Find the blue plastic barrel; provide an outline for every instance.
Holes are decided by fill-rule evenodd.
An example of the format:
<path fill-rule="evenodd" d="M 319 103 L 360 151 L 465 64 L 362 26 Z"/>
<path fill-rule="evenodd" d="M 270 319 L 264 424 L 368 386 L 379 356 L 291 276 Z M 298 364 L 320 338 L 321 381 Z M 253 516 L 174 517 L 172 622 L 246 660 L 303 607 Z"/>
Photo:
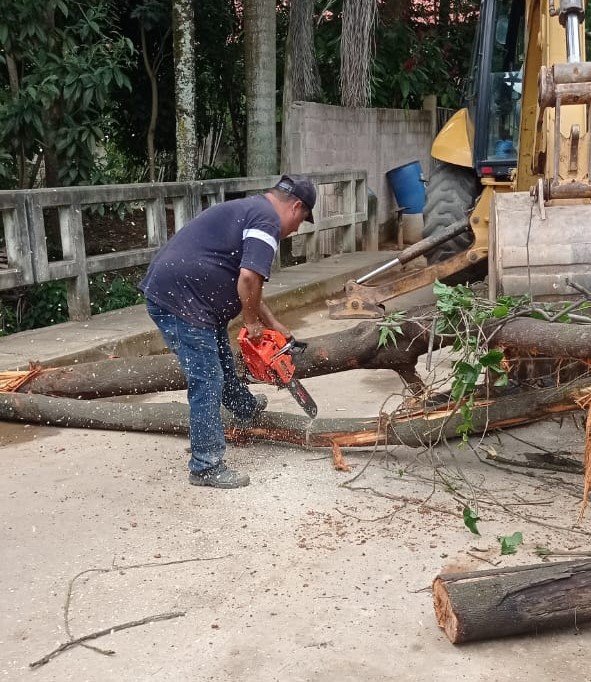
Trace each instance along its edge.
<path fill-rule="evenodd" d="M 419 161 L 414 161 L 392 169 L 385 174 L 396 199 L 397 205 L 401 208 L 403 213 L 413 214 L 422 213 L 425 205 L 426 198 L 425 187 L 422 177 L 422 169 Z"/>

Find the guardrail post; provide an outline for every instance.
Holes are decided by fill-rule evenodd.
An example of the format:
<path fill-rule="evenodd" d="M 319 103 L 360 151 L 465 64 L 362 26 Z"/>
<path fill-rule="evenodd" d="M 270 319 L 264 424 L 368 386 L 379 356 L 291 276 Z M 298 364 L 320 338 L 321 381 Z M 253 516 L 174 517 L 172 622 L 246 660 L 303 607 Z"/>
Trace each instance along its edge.
<path fill-rule="evenodd" d="M 377 199 L 376 195 L 372 193 L 370 200 L 366 179 L 356 180 L 356 200 L 358 212 L 367 213 L 367 221 L 365 229 L 362 236 L 363 250 L 368 251 L 379 251 L 379 228 L 377 220 Z"/>
<path fill-rule="evenodd" d="M 37 194 L 27 194 L 26 199 L 26 205 L 29 240 L 31 245 L 34 276 L 37 283 L 48 281 L 50 277 L 44 219 L 42 203 Z"/>
<path fill-rule="evenodd" d="M 11 273 L 12 286 L 20 286 L 34 283 L 34 277 L 30 239 L 27 227 L 26 205 L 25 196 L 16 196 L 14 208 L 2 211 L 2 216 L 4 228 L 4 235 L 9 272 L 3 272 L 4 277 Z"/>
<path fill-rule="evenodd" d="M 193 209 L 192 194 L 190 190 L 188 190 L 188 194 L 185 196 L 172 199 L 175 223 L 175 234 L 195 216 Z"/>
<path fill-rule="evenodd" d="M 318 262 L 320 259 L 320 233 L 315 223 L 315 229 L 311 232 L 306 234 L 305 238 L 306 256 L 306 260 L 312 262 Z M 316 209 L 314 209 L 313 213 L 315 222 L 317 219 Z"/>
<path fill-rule="evenodd" d="M 76 202 L 68 206 L 58 208 L 63 257 L 64 261 L 73 261 L 78 275 L 73 278 L 66 279 L 67 297 L 69 316 L 70 320 L 85 320 L 91 318 L 91 311 L 87 271 L 86 266 L 86 257 L 82 219 L 82 211 L 80 203 Z"/>
<path fill-rule="evenodd" d="M 356 248 L 356 224 L 354 220 L 354 216 L 356 212 L 356 184 L 355 180 L 351 180 L 344 183 L 345 185 L 343 193 L 343 213 L 345 217 L 350 216 L 353 222 L 343 225 L 343 239 L 342 243 L 344 252 L 355 252 Z"/>
<path fill-rule="evenodd" d="M 165 244 L 167 240 L 167 226 L 165 205 L 162 196 L 155 199 L 146 201 L 146 217 L 148 246 L 161 246 Z"/>

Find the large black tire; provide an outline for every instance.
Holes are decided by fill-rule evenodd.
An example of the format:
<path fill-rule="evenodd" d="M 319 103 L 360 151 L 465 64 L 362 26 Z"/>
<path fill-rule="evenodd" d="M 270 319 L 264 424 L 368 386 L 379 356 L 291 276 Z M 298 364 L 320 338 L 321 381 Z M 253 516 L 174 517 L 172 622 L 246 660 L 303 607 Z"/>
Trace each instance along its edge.
<path fill-rule="evenodd" d="M 479 180 L 473 169 L 440 162 L 433 170 L 427 188 L 427 199 L 424 211 L 424 222 L 423 237 L 427 237 L 464 218 L 467 220 L 469 213 L 481 191 Z M 473 240 L 472 231 L 468 231 L 440 245 L 427 254 L 427 260 L 430 265 L 439 263 L 468 248 Z"/>

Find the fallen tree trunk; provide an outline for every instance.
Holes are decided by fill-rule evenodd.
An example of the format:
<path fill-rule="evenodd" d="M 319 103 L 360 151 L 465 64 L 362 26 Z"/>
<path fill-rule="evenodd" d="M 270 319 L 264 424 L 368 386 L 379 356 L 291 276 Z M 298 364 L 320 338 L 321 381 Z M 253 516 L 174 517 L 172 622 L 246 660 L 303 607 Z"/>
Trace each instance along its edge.
<path fill-rule="evenodd" d="M 334 443 L 350 447 L 389 443 L 416 447 L 437 442 L 443 437 L 452 439 L 463 419 L 452 405 L 428 410 L 415 410 L 393 416 L 385 415 L 373 418 L 343 419 L 317 419 L 310 421 L 307 417 L 283 413 L 263 412 L 252 426 L 242 428 L 224 412 L 224 421 L 228 440 L 253 439 L 315 447 L 330 446 Z M 174 403 L 148 404 L 77 400 L 29 394 L 15 394 L 0 395 L 0 420 L 25 422 L 59 426 L 168 433 L 188 433 L 188 408 L 186 404 Z M 575 401 L 591 394 L 591 378 L 588 377 L 564 386 L 515 393 L 494 399 L 477 400 L 473 409 L 472 423 L 474 433 L 513 426 L 580 409 Z"/>
<path fill-rule="evenodd" d="M 433 585 L 433 599 L 437 622 L 452 643 L 456 644 L 524 633 L 535 633 L 539 630 L 552 628 L 571 627 L 576 630 L 578 624 L 591 621 L 591 560 L 581 560 L 461 573 L 441 574 L 435 578 Z"/>
<path fill-rule="evenodd" d="M 44 370 L 18 389 L 18 393 L 31 393 L 79 399 L 87 399 L 104 398 L 125 395 L 134 395 L 186 389 L 186 380 L 181 370 L 175 354 L 119 358 Z"/>
<path fill-rule="evenodd" d="M 46 395 L 87 399 L 160 392 L 187 388 L 175 354 L 114 359 L 44 370 L 17 390 L 21 393 L 40 393 Z M 305 339 L 308 346 L 305 353 L 294 356 L 297 377 L 304 378 L 353 369 L 389 368 L 398 372 L 406 382 L 417 390 L 424 388 L 422 382 L 415 370 L 417 358 L 427 350 L 428 338 L 415 323 L 408 323 L 407 333 L 397 344 L 378 349 L 378 331 L 375 322 L 362 322 L 354 327 L 341 332 Z"/>
<path fill-rule="evenodd" d="M 306 339 L 307 351 L 294 357 L 297 378 L 305 378 L 354 369 L 393 369 L 403 378 L 412 393 L 418 394 L 425 388 L 416 371 L 416 364 L 419 357 L 428 351 L 430 317 L 424 310 L 411 311 L 423 315 L 424 322 L 409 320 L 401 325 L 402 334 L 397 335 L 397 343 L 378 348 L 379 329 L 374 321 L 365 321 L 343 331 Z M 31 393 L 87 399 L 159 392 L 187 388 L 175 355 L 163 355 L 116 359 L 46 370 L 17 389 L 21 393 Z M 591 326 L 558 324 L 528 318 L 510 320 L 494 335 L 494 344 L 506 349 L 512 359 L 522 356 L 551 356 L 555 361 L 591 358 Z M 450 345 L 454 338 L 435 336 L 434 348 Z"/>

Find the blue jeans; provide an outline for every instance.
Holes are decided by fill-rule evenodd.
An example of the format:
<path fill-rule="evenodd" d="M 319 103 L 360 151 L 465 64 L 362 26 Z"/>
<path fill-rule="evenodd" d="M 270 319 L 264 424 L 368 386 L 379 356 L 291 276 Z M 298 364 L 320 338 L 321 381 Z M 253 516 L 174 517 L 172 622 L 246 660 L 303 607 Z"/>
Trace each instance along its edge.
<path fill-rule="evenodd" d="M 257 401 L 237 375 L 226 328 L 214 329 L 195 327 L 181 318 L 161 308 L 148 299 L 147 312 L 159 329 L 169 349 L 177 355 L 182 370 L 187 380 L 190 417 L 190 441 L 192 454 L 188 464 L 192 473 L 199 473 L 221 464 L 226 450 L 226 446 L 220 408 L 222 404 L 240 420 L 247 420 L 251 417 Z"/>

